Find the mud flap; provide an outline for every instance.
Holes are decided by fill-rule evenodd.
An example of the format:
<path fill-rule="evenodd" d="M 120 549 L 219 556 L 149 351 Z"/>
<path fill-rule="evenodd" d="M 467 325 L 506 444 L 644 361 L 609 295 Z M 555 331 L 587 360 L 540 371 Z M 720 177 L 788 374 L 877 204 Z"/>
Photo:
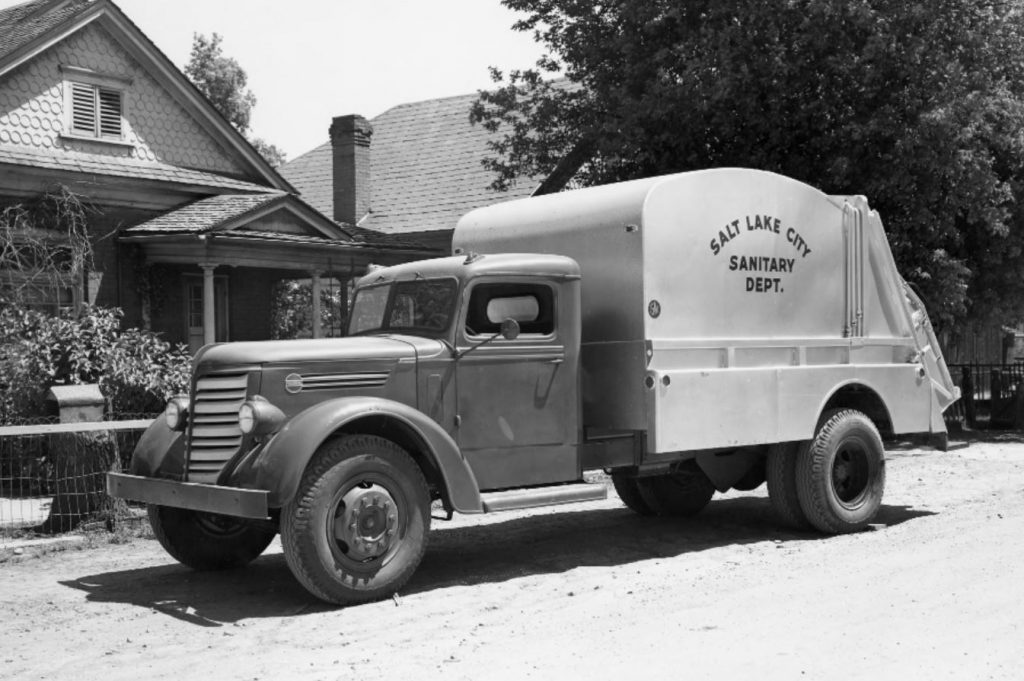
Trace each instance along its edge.
<path fill-rule="evenodd" d="M 930 443 L 934 448 L 944 452 L 948 451 L 948 434 L 943 414 L 943 409 L 939 402 L 933 395 L 931 408 Z"/>

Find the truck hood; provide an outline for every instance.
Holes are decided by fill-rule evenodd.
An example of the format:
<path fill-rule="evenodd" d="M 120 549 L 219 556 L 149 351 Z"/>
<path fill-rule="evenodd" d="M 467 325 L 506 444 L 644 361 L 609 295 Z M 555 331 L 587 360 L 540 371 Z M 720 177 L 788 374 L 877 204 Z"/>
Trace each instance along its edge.
<path fill-rule="evenodd" d="M 194 358 L 193 367 L 206 367 L 269 364 L 283 362 L 317 362 L 336 360 L 358 360 L 369 359 L 392 360 L 430 356 L 443 352 L 446 346 L 440 340 L 404 335 L 386 335 L 382 336 L 361 336 L 327 339 L 315 339 L 221 343 L 204 347 Z"/>

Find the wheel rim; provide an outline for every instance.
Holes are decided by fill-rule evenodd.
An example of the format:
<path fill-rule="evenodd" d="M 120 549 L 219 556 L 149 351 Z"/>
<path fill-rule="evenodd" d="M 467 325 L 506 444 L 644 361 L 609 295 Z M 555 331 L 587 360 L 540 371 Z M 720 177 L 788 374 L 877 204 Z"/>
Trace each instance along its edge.
<path fill-rule="evenodd" d="M 861 503 L 868 489 L 872 473 L 872 467 L 866 445 L 858 440 L 846 440 L 840 445 L 832 462 L 831 480 L 833 492 L 840 503 L 847 508 L 854 508 Z"/>
<path fill-rule="evenodd" d="M 400 547 L 406 521 L 401 496 L 391 491 L 397 486 L 377 477 L 366 477 L 343 489 L 336 495 L 328 519 L 328 535 L 332 552 L 336 559 L 351 569 L 379 569 L 391 559 Z"/>

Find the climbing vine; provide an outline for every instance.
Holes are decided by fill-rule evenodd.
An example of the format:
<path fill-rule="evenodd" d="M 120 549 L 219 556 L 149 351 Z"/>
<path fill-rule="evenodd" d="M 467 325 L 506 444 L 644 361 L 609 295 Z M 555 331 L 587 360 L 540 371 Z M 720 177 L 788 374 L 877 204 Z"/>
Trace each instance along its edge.
<path fill-rule="evenodd" d="M 77 195 L 63 185 L 59 185 L 41 196 L 2 208 L 0 218 L 0 290 L 11 303 L 32 304 L 40 291 L 76 285 L 93 265 L 93 250 L 88 231 L 88 216 L 92 209 Z"/>

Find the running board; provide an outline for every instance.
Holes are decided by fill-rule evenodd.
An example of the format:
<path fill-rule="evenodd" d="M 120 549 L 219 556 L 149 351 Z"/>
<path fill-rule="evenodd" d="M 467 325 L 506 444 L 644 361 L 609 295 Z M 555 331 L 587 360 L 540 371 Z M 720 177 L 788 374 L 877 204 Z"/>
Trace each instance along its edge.
<path fill-rule="evenodd" d="M 607 487 L 603 484 L 592 484 L 587 483 L 561 486 L 485 493 L 481 495 L 483 511 L 488 513 L 511 510 L 590 501 L 607 499 L 608 493 Z"/>

